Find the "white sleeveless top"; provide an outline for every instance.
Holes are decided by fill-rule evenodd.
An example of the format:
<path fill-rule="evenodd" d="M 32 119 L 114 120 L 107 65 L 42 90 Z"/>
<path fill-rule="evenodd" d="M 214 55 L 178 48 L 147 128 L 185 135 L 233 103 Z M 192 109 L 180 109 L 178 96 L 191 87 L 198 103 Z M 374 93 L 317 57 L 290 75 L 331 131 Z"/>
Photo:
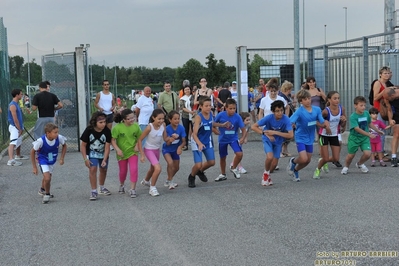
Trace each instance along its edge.
<path fill-rule="evenodd" d="M 112 114 L 111 107 L 112 109 L 112 99 L 113 99 L 111 91 L 109 94 L 104 94 L 101 90 L 100 94 L 100 98 L 98 104 L 102 109 L 104 109 L 103 113 L 107 115 Z"/>
<path fill-rule="evenodd" d="M 328 117 L 325 119 L 330 122 L 331 135 L 327 135 L 325 127 L 324 129 L 323 127 L 319 135 L 328 136 L 338 136 L 339 131 L 338 133 L 339 128 L 340 118 L 342 114 L 342 108 L 340 104 L 339 107 L 339 111 L 337 115 L 333 116 L 329 107 L 326 107 L 326 108 L 328 112 Z"/>
<path fill-rule="evenodd" d="M 151 130 L 148 135 L 145 143 L 144 148 L 149 149 L 159 149 L 162 147 L 163 139 L 164 126 L 162 124 L 158 130 L 155 130 L 152 123 L 148 123 L 151 128 Z"/>

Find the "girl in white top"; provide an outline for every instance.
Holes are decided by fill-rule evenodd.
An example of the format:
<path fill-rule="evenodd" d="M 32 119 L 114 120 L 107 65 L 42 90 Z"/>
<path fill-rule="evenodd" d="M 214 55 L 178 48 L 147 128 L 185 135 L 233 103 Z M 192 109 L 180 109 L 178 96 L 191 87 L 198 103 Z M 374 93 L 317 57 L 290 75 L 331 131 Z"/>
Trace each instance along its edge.
<path fill-rule="evenodd" d="M 318 165 L 314 173 L 313 178 L 318 180 L 320 177 L 320 170 L 324 170 L 322 171 L 328 174 L 329 170 L 327 162 L 335 162 L 339 161 L 340 149 L 340 143 L 338 135 L 345 130 L 346 119 L 345 112 L 345 108 L 340 105 L 340 94 L 336 91 L 330 91 L 327 96 L 327 107 L 322 111 L 322 115 L 325 120 L 329 121 L 329 126 L 325 128 L 320 128 L 319 134 L 320 134 L 319 142 L 320 146 L 320 153 L 321 157 L 319 160 Z M 332 157 L 329 156 L 328 145 L 330 145 L 332 152 Z"/>
<path fill-rule="evenodd" d="M 161 172 L 161 166 L 159 162 L 160 150 L 162 146 L 163 140 L 166 140 L 167 135 L 166 134 L 164 121 L 165 115 L 162 109 L 155 109 L 152 113 L 148 126 L 144 130 L 141 135 L 138 141 L 138 146 L 140 153 L 140 160 L 142 163 L 145 162 L 145 156 L 151 164 L 150 168 L 147 173 L 145 179 L 141 181 L 141 184 L 150 187 L 149 194 L 152 196 L 158 196 L 159 194 L 156 187 L 156 183 Z M 147 137 L 143 150 L 142 140 Z"/>
<path fill-rule="evenodd" d="M 285 113 L 288 117 L 289 111 L 289 106 L 286 101 L 283 97 L 278 95 L 278 91 L 279 91 L 277 84 L 272 83 L 268 86 L 269 90 L 265 97 L 263 97 L 260 103 L 259 107 L 258 120 L 259 120 L 268 115 L 272 113 L 271 109 L 271 105 L 274 101 L 279 100 L 284 101 Z"/>

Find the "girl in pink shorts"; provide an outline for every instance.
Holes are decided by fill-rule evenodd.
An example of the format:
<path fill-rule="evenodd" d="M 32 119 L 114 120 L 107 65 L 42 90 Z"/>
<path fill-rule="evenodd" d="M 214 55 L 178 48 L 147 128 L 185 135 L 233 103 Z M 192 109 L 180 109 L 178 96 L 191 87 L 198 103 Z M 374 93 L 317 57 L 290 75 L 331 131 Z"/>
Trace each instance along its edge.
<path fill-rule="evenodd" d="M 151 164 L 150 168 L 148 171 L 144 180 L 142 180 L 141 184 L 150 187 L 149 194 L 152 196 L 158 196 L 159 194 L 156 187 L 156 183 L 161 172 L 161 166 L 159 162 L 160 150 L 162 146 L 163 140 L 165 140 L 167 136 L 166 134 L 164 121 L 165 115 L 162 109 L 155 109 L 152 114 L 148 126 L 144 130 L 141 135 L 138 141 L 138 146 L 140 153 L 140 160 L 142 163 L 145 162 L 145 156 Z M 147 137 L 146 141 L 144 145 L 144 150 L 142 144 L 142 140 Z"/>

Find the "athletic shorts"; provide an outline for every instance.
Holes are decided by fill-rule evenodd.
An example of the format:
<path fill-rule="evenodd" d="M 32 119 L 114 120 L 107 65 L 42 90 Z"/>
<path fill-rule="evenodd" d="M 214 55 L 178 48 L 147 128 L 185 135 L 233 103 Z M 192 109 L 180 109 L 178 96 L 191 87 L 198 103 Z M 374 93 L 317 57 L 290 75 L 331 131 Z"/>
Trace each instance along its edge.
<path fill-rule="evenodd" d="M 89 158 L 89 160 L 91 163 L 92 164 L 89 166 L 93 167 L 99 167 L 105 169 L 109 168 L 108 167 L 108 161 L 107 159 L 107 163 L 105 167 L 103 167 L 101 166 L 103 159 L 93 158 Z"/>
<path fill-rule="evenodd" d="M 222 143 L 224 144 L 219 143 L 219 152 L 220 158 L 223 158 L 227 156 L 228 154 L 228 146 L 230 145 L 234 152 L 234 153 L 241 152 L 242 152 L 242 150 L 241 145 L 240 145 L 238 140 L 237 140 L 230 143 Z"/>
<path fill-rule="evenodd" d="M 306 145 L 302 143 L 296 143 L 297 147 L 297 149 L 298 153 L 304 151 L 306 151 L 308 153 L 313 153 L 313 145 Z"/>
<path fill-rule="evenodd" d="M 168 151 L 164 151 L 164 150 L 162 151 L 163 155 L 167 154 L 171 154 L 170 155 L 173 161 L 174 160 L 180 160 L 180 155 L 177 154 L 177 151 L 172 151 L 174 152 Z"/>
<path fill-rule="evenodd" d="M 361 142 L 358 142 L 358 143 L 354 141 L 349 138 L 348 141 L 348 153 L 351 154 L 355 154 L 359 148 L 363 151 L 371 150 L 370 141 L 368 138 Z"/>
<path fill-rule="evenodd" d="M 322 146 L 329 146 L 327 145 L 334 146 L 340 146 L 339 140 L 338 136 L 328 136 L 320 135 L 319 140 L 319 144 Z"/>
<path fill-rule="evenodd" d="M 11 125 L 9 125 L 10 140 L 10 144 L 15 145 L 15 149 L 19 147 L 22 143 L 22 136 L 23 135 L 19 136 L 19 132 L 17 128 L 15 126 Z"/>
<path fill-rule="evenodd" d="M 107 124 L 112 123 L 113 123 L 113 115 L 114 117 L 113 113 L 106 115 L 106 122 Z"/>
<path fill-rule="evenodd" d="M 264 152 L 266 153 L 266 154 L 271 152 L 273 153 L 273 157 L 279 159 L 280 157 L 281 152 L 282 148 L 282 144 L 273 144 L 272 142 L 268 141 L 263 141 Z"/>
<path fill-rule="evenodd" d="M 50 172 L 48 173 L 52 174 L 54 169 L 54 165 L 40 165 L 41 172 L 43 173 Z"/>
<path fill-rule="evenodd" d="M 214 148 L 212 147 L 213 148 L 208 148 L 201 151 L 195 150 L 193 152 L 194 162 L 195 164 L 200 163 L 202 163 L 202 154 L 204 154 L 207 161 L 210 161 L 215 160 Z"/>
<path fill-rule="evenodd" d="M 160 149 L 148 149 L 144 148 L 144 151 L 145 155 L 149 161 L 153 166 L 159 164 Z"/>

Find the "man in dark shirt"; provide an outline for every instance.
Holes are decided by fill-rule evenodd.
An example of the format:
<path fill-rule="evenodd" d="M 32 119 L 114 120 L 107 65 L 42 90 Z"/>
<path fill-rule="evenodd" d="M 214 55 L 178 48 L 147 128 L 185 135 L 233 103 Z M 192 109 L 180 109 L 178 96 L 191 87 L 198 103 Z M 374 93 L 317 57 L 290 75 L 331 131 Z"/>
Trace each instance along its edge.
<path fill-rule="evenodd" d="M 225 103 L 228 98 L 232 98 L 232 96 L 230 90 L 229 91 L 230 84 L 229 82 L 225 82 L 222 89 L 219 92 L 217 100 L 218 104 L 220 108 L 220 111 L 224 111 L 224 107 Z"/>
<path fill-rule="evenodd" d="M 48 91 L 46 82 L 41 82 L 39 85 L 40 92 L 33 97 L 32 104 L 32 111 L 38 110 L 38 119 L 36 122 L 34 130 L 34 138 L 37 139 L 44 135 L 44 126 L 48 123 L 54 123 L 54 116 L 55 110 L 62 109 L 63 105 L 56 95 Z"/>

